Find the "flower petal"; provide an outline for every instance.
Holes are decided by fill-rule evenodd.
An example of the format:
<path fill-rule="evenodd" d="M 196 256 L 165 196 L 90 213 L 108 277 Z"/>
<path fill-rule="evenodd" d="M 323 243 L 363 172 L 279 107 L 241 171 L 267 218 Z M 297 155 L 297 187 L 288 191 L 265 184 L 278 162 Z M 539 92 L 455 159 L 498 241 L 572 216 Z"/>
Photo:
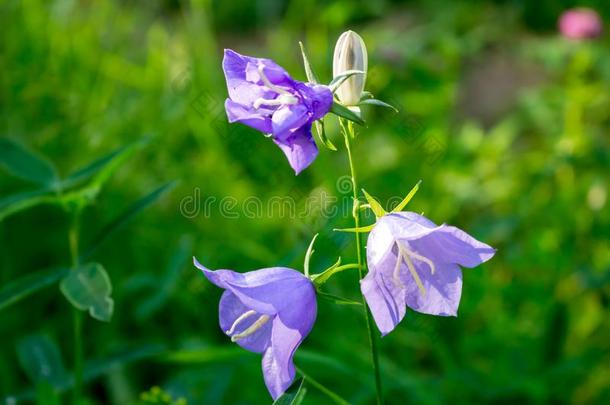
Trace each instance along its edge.
<path fill-rule="evenodd" d="M 471 268 L 476 266 L 492 258 L 495 254 L 496 250 L 488 245 L 475 239 L 463 231 L 453 226 L 444 226 L 416 240 L 410 240 L 411 246 L 422 255 L 428 257 L 436 263 L 452 263 Z"/>
<path fill-rule="evenodd" d="M 279 108 L 273 113 L 272 120 L 272 131 L 275 140 L 284 141 L 291 136 L 298 130 L 307 124 L 310 119 L 310 114 L 306 106 L 302 104 L 296 104 L 292 105 L 285 105 Z"/>
<path fill-rule="evenodd" d="M 262 367 L 265 383 L 273 399 L 276 399 L 284 393 L 294 380 L 295 374 L 295 367 L 293 361 L 293 356 L 298 346 L 304 338 L 298 329 L 294 329 L 290 328 L 283 323 L 279 317 L 276 317 L 273 322 L 271 344 L 264 353 L 262 361 Z"/>
<path fill-rule="evenodd" d="M 369 272 L 361 282 L 361 290 L 371 311 L 376 324 L 383 336 L 391 332 L 404 317 L 406 312 L 406 306 L 404 290 L 401 280 L 394 277 L 394 269 L 396 265 L 397 257 L 395 252 L 389 251 L 380 261 L 373 264 L 369 260 Z"/>
<path fill-rule="evenodd" d="M 401 269 L 401 279 L 405 285 L 405 290 L 406 304 L 412 309 L 418 312 L 434 315 L 447 316 L 457 316 L 457 312 L 461 296 L 462 282 L 462 274 L 459 266 L 452 264 L 440 264 L 435 263 L 436 267 L 434 274 L 432 274 L 429 267 L 425 264 L 414 259 L 412 259 L 417 273 L 421 281 L 426 292 L 422 294 L 413 276 L 404 263 Z"/>
<path fill-rule="evenodd" d="M 246 306 L 262 314 L 274 315 L 287 306 L 293 305 L 292 297 L 299 289 L 311 287 L 311 281 L 301 273 L 293 269 L 280 267 L 266 268 L 245 273 L 240 273 L 225 269 L 212 271 L 203 266 L 194 257 L 194 265 L 202 271 L 208 280 L 219 287 L 229 290 Z"/>
<path fill-rule="evenodd" d="M 236 122 L 240 122 L 264 133 L 271 133 L 272 129 L 272 124 L 270 116 L 266 116 L 258 111 L 253 110 L 255 109 L 248 108 L 241 104 L 235 102 L 230 99 L 226 99 L 225 104 L 225 109 L 230 123 Z"/>
<path fill-rule="evenodd" d="M 295 133 L 289 138 L 283 141 L 281 141 L 274 139 L 274 141 L 279 148 L 283 151 L 295 173 L 297 175 L 314 161 L 318 154 L 318 148 L 311 134 L 311 125 L 308 124 Z"/>
<path fill-rule="evenodd" d="M 295 86 L 297 90 L 301 94 L 304 101 L 307 104 L 308 108 L 312 113 L 311 121 L 318 120 L 328 113 L 332 106 L 333 100 L 333 96 L 331 91 L 327 86 L 309 83 L 305 83 L 297 82 Z"/>
<path fill-rule="evenodd" d="M 253 102 L 259 98 L 270 99 L 274 99 L 278 94 L 256 82 L 247 81 L 247 69 L 249 63 L 257 63 L 258 59 L 241 55 L 227 48 L 224 53 L 223 64 L 223 69 L 225 76 L 229 97 L 234 101 L 245 106 L 252 106 Z"/>
<path fill-rule="evenodd" d="M 244 331 L 255 322 L 262 315 L 257 313 L 247 317 L 236 324 L 235 323 L 238 319 L 252 309 L 242 303 L 236 295 L 229 291 L 225 291 L 220 299 L 219 308 L 219 320 L 220 326 L 224 333 L 230 335 L 226 332 L 234 329 L 231 334 L 235 334 Z M 249 336 L 238 339 L 235 343 L 247 350 L 257 353 L 261 353 L 270 345 L 271 337 L 272 321 L 268 321 L 258 330 Z"/>

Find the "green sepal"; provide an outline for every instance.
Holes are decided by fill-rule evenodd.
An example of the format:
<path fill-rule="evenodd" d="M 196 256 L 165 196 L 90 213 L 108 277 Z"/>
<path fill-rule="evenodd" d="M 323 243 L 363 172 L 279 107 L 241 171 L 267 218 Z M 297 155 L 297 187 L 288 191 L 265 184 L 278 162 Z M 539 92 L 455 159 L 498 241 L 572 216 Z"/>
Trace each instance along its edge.
<path fill-rule="evenodd" d="M 333 113 L 338 116 L 361 125 L 365 125 L 365 121 L 357 114 L 341 104 L 333 100 L 333 104 L 330 110 Z"/>
<path fill-rule="evenodd" d="M 299 40 L 299 44 L 303 60 L 304 67 L 306 75 L 307 78 L 309 82 L 316 84 L 318 83 L 318 80 L 312 68 L 306 53 L 303 43 Z"/>
<path fill-rule="evenodd" d="M 419 180 L 417 183 L 411 190 L 407 195 L 392 211 L 393 212 L 398 212 L 402 210 L 410 201 L 416 193 L 417 192 L 422 181 L 423 180 Z"/>
<path fill-rule="evenodd" d="M 309 269 L 310 259 L 312 255 L 315 251 L 313 248 L 315 241 L 319 234 L 317 232 L 313 237 L 310 243 L 305 256 L 304 261 L 304 272 L 305 276 L 309 277 Z"/>
<path fill-rule="evenodd" d="M 360 102 L 364 101 L 365 100 L 374 98 L 373 94 L 369 91 L 363 91 L 361 94 Z"/>
<path fill-rule="evenodd" d="M 371 224 L 363 227 L 351 228 L 340 228 L 342 229 L 337 228 L 333 229 L 333 231 L 340 232 L 361 233 L 369 232 L 374 228 L 375 224 Z"/>
<path fill-rule="evenodd" d="M 315 284 L 320 285 L 326 282 L 331 275 L 332 277 L 332 271 L 336 268 L 340 266 L 341 262 L 341 258 L 339 257 L 337 261 L 331 266 L 322 272 L 311 276 L 311 279 Z"/>
<path fill-rule="evenodd" d="M 390 104 L 377 99 L 372 98 L 368 98 L 368 99 L 361 100 L 358 105 L 371 105 L 383 107 L 392 109 L 394 112 L 398 113 L 398 109 Z"/>
<path fill-rule="evenodd" d="M 385 210 L 382 206 L 376 199 L 366 192 L 366 190 L 362 189 L 363 192 L 367 201 L 370 206 L 371 209 L 377 218 L 379 218 L 387 214 Z"/>
<path fill-rule="evenodd" d="M 303 401 L 307 391 L 307 389 L 305 386 L 305 378 L 300 378 L 293 383 L 283 394 L 274 401 L 272 405 L 300 405 Z"/>
<path fill-rule="evenodd" d="M 318 289 L 316 293 L 318 297 L 330 302 L 341 305 L 355 305 L 359 306 L 363 304 L 360 302 L 348 299 L 332 294 L 321 291 Z"/>
<path fill-rule="evenodd" d="M 365 72 L 360 70 L 348 70 L 343 73 L 333 78 L 331 82 L 330 82 L 328 86 L 333 94 L 334 93 L 335 93 L 338 88 L 350 77 L 357 74 L 365 74 Z"/>
<path fill-rule="evenodd" d="M 320 142 L 330 150 L 334 151 L 338 151 L 336 147 L 330 140 L 326 135 L 324 122 L 323 118 L 321 119 L 313 122 L 316 129 L 316 133 L 318 138 Z"/>

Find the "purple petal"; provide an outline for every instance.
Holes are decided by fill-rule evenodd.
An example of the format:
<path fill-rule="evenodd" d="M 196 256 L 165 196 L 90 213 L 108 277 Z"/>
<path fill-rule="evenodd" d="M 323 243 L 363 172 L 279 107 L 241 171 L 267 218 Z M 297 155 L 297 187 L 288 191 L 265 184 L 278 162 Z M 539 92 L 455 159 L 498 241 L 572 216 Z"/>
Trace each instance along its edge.
<path fill-rule="evenodd" d="M 445 226 L 418 239 L 410 241 L 411 246 L 422 255 L 428 257 L 436 263 L 453 263 L 461 266 L 470 268 L 475 267 L 492 258 L 495 254 L 496 250 L 486 244 L 475 239 L 463 231 L 453 226 Z"/>
<path fill-rule="evenodd" d="M 271 345 L 265 352 L 262 361 L 262 367 L 265 383 L 271 395 L 274 400 L 281 396 L 291 384 L 295 376 L 295 367 L 293 361 L 293 355 L 303 338 L 299 330 L 287 327 L 279 318 L 275 318 L 273 322 Z"/>
<path fill-rule="evenodd" d="M 397 257 L 395 253 L 391 251 L 375 265 L 369 259 L 369 272 L 361 282 L 361 290 L 372 313 L 374 320 L 383 336 L 391 332 L 404 317 L 406 312 L 406 304 L 403 285 L 393 277 L 393 270 L 396 263 Z"/>
<path fill-rule="evenodd" d="M 284 141 L 274 140 L 275 142 L 285 154 L 296 175 L 306 168 L 314 161 L 318 154 L 318 149 L 311 134 L 311 125 L 306 125 L 292 135 L 291 137 Z"/>
<path fill-rule="evenodd" d="M 294 105 L 286 105 L 281 107 L 274 112 L 272 119 L 273 133 L 274 139 L 280 141 L 284 141 L 289 137 L 293 135 L 294 133 L 307 124 L 310 119 L 310 115 L 306 106 L 302 104 L 296 104 Z"/>
<path fill-rule="evenodd" d="M 271 133 L 272 129 L 272 125 L 271 118 L 260 113 L 260 111 L 256 111 L 252 108 L 248 108 L 229 99 L 226 99 L 225 104 L 225 109 L 230 123 L 236 122 L 240 122 L 264 133 Z"/>
<path fill-rule="evenodd" d="M 430 268 L 425 264 L 414 259 L 412 259 L 417 273 L 422 283 L 426 294 L 422 294 L 413 276 L 404 263 L 401 269 L 401 279 L 405 285 L 405 295 L 407 305 L 412 309 L 419 312 L 433 315 L 448 316 L 457 316 L 457 312 L 460 300 L 462 287 L 462 274 L 459 266 L 452 264 L 441 264 L 435 263 L 436 270 L 432 275 Z"/>
<path fill-rule="evenodd" d="M 247 307 L 238 299 L 236 295 L 229 291 L 225 291 L 222 296 L 219 305 L 219 320 L 220 326 L 225 334 L 232 328 L 236 320 L 252 309 Z M 236 341 L 237 344 L 247 350 L 257 353 L 261 353 L 269 346 L 271 339 L 271 332 L 272 322 L 270 321 L 265 324 L 257 331 L 251 335 L 242 338 Z M 254 323 L 260 316 L 260 314 L 254 314 L 240 321 L 235 327 L 233 334 L 242 332 Z"/>
<path fill-rule="evenodd" d="M 245 273 L 240 273 L 229 270 L 221 270 L 211 271 L 194 259 L 195 266 L 201 270 L 210 282 L 224 289 L 231 291 L 245 306 L 262 314 L 274 315 L 287 306 L 294 305 L 292 298 L 299 289 L 312 288 L 311 281 L 301 273 L 293 269 L 278 267 L 262 269 Z"/>
<path fill-rule="evenodd" d="M 298 82 L 296 85 L 296 89 L 300 92 L 304 100 L 312 114 L 311 121 L 317 120 L 321 118 L 329 112 L 333 102 L 333 94 L 327 86 L 309 83 L 304 83 Z"/>
<path fill-rule="evenodd" d="M 258 63 L 258 59 L 241 55 L 226 48 L 223 61 L 223 70 L 225 74 L 229 96 L 233 101 L 246 106 L 251 106 L 253 102 L 259 98 L 274 99 L 278 94 L 274 92 L 258 83 L 247 80 L 246 71 L 248 64 Z"/>

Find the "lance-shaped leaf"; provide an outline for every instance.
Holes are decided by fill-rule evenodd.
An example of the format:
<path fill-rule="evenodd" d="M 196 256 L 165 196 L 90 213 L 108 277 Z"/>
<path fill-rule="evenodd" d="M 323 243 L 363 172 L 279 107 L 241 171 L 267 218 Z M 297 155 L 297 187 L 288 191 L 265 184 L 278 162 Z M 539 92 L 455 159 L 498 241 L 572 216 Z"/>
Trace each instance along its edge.
<path fill-rule="evenodd" d="M 374 228 L 375 224 L 371 224 L 371 225 L 361 227 L 353 228 L 334 228 L 333 231 L 339 232 L 360 233 L 364 233 L 369 232 Z"/>
<path fill-rule="evenodd" d="M 403 210 L 417 192 L 422 181 L 420 179 L 417 183 L 411 190 L 407 195 L 392 211 L 393 212 L 398 212 Z"/>
<path fill-rule="evenodd" d="M 363 192 L 367 201 L 370 206 L 371 209 L 377 218 L 379 218 L 387 214 L 385 210 L 381 205 L 376 199 L 366 192 L 366 190 L 362 189 Z"/>
<path fill-rule="evenodd" d="M 359 105 L 370 105 L 383 107 L 391 109 L 395 112 L 397 113 L 398 109 L 395 107 L 387 103 L 377 99 L 372 98 L 368 98 L 360 101 Z"/>
<path fill-rule="evenodd" d="M 60 283 L 60 289 L 70 303 L 80 310 L 88 310 L 91 316 L 96 319 L 103 321 L 110 321 L 112 315 L 114 303 L 110 295 L 112 289 L 110 279 L 106 271 L 101 264 L 95 263 L 90 263 L 72 270 Z"/>
<path fill-rule="evenodd" d="M 333 93 L 349 78 L 354 75 L 359 74 L 364 75 L 365 73 L 364 71 L 358 70 L 347 70 L 341 74 L 334 77 L 332 81 L 328 85 L 331 90 Z"/>
<path fill-rule="evenodd" d="M 132 156 L 135 151 L 147 143 L 147 140 L 140 140 L 129 145 L 118 148 L 107 155 L 97 159 L 69 175 L 66 179 L 61 182 L 62 188 L 68 188 L 87 180 L 92 179 L 91 183 L 101 186 L 107 181 L 118 168 Z"/>
<path fill-rule="evenodd" d="M 53 165 L 47 160 L 39 156 L 25 147 L 25 146 L 10 138 L 2 137 L 0 140 L 0 165 L 9 173 L 17 177 L 42 185 L 53 185 L 57 179 L 56 171 Z"/>
<path fill-rule="evenodd" d="M 316 84 L 318 83 L 318 80 L 312 68 L 306 53 L 303 43 L 299 41 L 299 44 L 303 60 L 304 67 L 306 75 L 307 78 L 309 82 Z"/>
<path fill-rule="evenodd" d="M 333 100 L 333 105 L 329 111 L 340 117 L 344 118 L 348 120 L 356 123 L 360 125 L 364 125 L 365 121 L 357 114 L 348 108 Z"/>
<path fill-rule="evenodd" d="M 36 291 L 46 287 L 55 283 L 68 273 L 69 269 L 64 267 L 54 268 L 33 273 L 11 281 L 5 285 L 0 290 L 0 310 L 13 304 L 23 299 Z"/>

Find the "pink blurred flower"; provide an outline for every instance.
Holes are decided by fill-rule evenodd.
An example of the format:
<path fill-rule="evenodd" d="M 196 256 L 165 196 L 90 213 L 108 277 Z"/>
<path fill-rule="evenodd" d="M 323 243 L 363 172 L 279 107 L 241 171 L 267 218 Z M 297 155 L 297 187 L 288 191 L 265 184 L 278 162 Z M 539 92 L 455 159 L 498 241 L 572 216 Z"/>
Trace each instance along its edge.
<path fill-rule="evenodd" d="M 559 19 L 559 30 L 564 37 L 571 39 L 585 39 L 594 38 L 600 35 L 602 31 L 602 22 L 600 16 L 595 10 L 588 8 L 576 8 L 565 11 Z"/>

